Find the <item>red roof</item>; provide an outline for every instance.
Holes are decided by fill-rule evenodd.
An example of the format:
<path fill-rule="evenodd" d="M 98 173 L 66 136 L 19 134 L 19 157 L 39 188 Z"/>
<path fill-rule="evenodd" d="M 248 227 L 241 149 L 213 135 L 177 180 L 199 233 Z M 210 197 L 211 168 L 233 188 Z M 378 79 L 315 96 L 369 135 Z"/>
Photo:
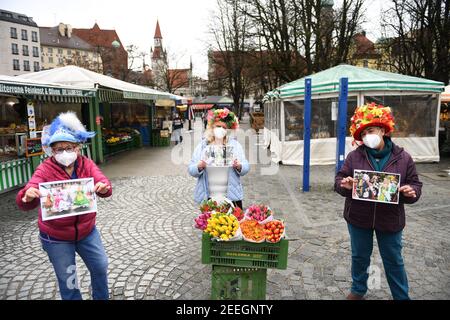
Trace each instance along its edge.
<path fill-rule="evenodd" d="M 96 22 L 92 29 L 82 29 L 74 28 L 73 33 L 80 38 L 94 46 L 99 46 L 109 48 L 113 48 L 112 42 L 117 41 L 120 43 L 120 46 L 123 50 L 123 46 L 118 35 L 115 30 L 101 30 Z"/>
<path fill-rule="evenodd" d="M 375 57 L 379 55 L 375 48 L 375 47 L 374 43 L 367 38 L 364 31 L 363 33 L 359 33 L 355 34 L 354 38 L 354 42 L 356 46 L 356 51 L 353 56 L 354 58 L 358 58 L 358 57 L 362 58 L 367 57 L 365 58 Z"/>
<path fill-rule="evenodd" d="M 162 39 L 161 30 L 160 31 L 159 21 L 157 20 L 156 28 L 154 38 L 157 38 Z"/>

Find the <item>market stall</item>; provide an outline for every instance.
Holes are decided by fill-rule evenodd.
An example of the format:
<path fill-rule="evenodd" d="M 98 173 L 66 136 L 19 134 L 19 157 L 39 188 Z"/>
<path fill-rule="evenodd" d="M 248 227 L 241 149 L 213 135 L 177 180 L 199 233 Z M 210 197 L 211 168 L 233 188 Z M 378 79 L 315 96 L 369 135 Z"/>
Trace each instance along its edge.
<path fill-rule="evenodd" d="M 89 103 L 95 96 L 95 91 L 72 86 L 33 80 L 27 80 L 16 77 L 0 76 L 0 193 L 22 185 L 27 182 L 35 169 L 47 156 L 43 153 L 40 138 L 43 127 L 51 122 L 60 112 L 74 111 L 80 119 L 89 122 Z M 81 152 L 91 158 L 91 149 L 89 143 L 85 145 Z"/>
<path fill-rule="evenodd" d="M 175 112 L 176 103 L 172 95 L 172 99 L 160 99 L 156 100 L 155 105 L 155 111 L 153 119 L 152 138 L 153 142 L 153 146 L 170 146 L 170 136 L 172 132 L 172 125 L 173 115 Z"/>
<path fill-rule="evenodd" d="M 95 126 L 101 126 L 102 130 L 98 129 L 98 133 L 95 139 L 94 150 L 98 155 L 98 162 L 102 162 L 105 157 L 110 156 L 122 151 L 129 150 L 144 145 L 152 145 L 152 118 L 155 113 L 154 109 L 155 101 L 162 99 L 173 101 L 170 94 L 122 81 L 75 66 L 68 66 L 60 68 L 53 69 L 19 76 L 28 79 L 51 81 L 61 84 L 75 85 L 97 91 L 92 107 L 95 112 Z"/>
<path fill-rule="evenodd" d="M 391 107 L 397 124 L 396 130 L 393 135 L 393 141 L 399 145 L 406 148 L 416 161 L 439 161 L 438 134 L 439 114 L 438 116 L 440 94 L 444 87 L 442 83 L 430 80 L 370 69 L 356 67 L 348 65 L 340 65 L 307 77 L 312 79 L 311 164 L 316 165 L 335 164 L 336 148 L 336 137 L 337 107 L 339 91 L 339 82 L 341 78 L 347 77 L 349 81 L 347 120 L 350 124 L 350 119 L 357 105 L 374 102 Z M 305 77 L 282 86 L 266 94 L 264 108 L 265 119 L 264 134 L 265 144 L 275 154 L 273 161 L 291 165 L 303 165 L 303 125 L 304 85 Z M 354 149 L 349 133 L 346 142 L 346 154 Z"/>

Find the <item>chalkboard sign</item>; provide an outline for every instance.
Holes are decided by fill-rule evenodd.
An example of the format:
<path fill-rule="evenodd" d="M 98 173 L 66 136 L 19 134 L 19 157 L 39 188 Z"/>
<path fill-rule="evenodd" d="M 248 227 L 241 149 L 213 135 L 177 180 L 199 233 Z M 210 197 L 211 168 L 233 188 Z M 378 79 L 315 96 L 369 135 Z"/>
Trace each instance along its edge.
<path fill-rule="evenodd" d="M 39 138 L 33 138 L 29 139 L 26 139 L 26 149 L 25 147 L 26 153 L 26 157 L 37 156 L 42 155 L 44 152 L 42 146 L 41 139 Z"/>

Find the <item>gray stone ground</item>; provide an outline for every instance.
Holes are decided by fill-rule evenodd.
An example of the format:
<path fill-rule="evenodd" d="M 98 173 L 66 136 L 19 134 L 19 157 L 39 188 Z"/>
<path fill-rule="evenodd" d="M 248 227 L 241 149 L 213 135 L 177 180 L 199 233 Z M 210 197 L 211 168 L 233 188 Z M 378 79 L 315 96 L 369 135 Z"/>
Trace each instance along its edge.
<path fill-rule="evenodd" d="M 192 195 L 196 180 L 187 175 L 185 164 L 175 165 L 170 161 L 171 148 L 137 150 L 132 153 L 118 156 L 104 165 L 102 169 L 112 180 L 114 191 L 113 198 L 99 200 L 98 224 L 109 259 L 109 279 L 111 299 L 209 299 L 212 267 L 200 263 L 200 232 L 192 227 L 197 212 Z M 261 176 L 261 165 L 253 165 L 251 173 L 243 179 L 246 196 L 244 206 L 257 202 L 267 204 L 273 208 L 277 216 L 287 221 L 287 233 L 290 240 L 288 269 L 268 271 L 267 299 L 344 299 L 350 286 L 350 256 L 349 238 L 342 212 L 344 199 L 332 191 L 334 166 L 318 166 L 311 169 L 311 193 L 301 193 L 301 167 L 281 166 L 276 176 Z M 422 199 L 416 204 L 407 207 L 407 226 L 404 233 L 404 256 L 410 287 L 410 294 L 413 299 L 450 299 L 450 180 L 436 175 L 450 166 L 448 157 L 437 164 L 417 164 L 424 185 Z M 59 299 L 56 280 L 50 263 L 38 240 L 37 211 L 20 212 L 14 203 L 15 192 L 1 195 L 0 250 L 0 299 Z M 391 299 L 376 241 L 372 260 L 374 275 L 380 274 L 379 287 L 369 291 L 367 299 Z M 89 300 L 89 274 L 81 260 L 77 256 L 78 272 L 83 297 Z"/>

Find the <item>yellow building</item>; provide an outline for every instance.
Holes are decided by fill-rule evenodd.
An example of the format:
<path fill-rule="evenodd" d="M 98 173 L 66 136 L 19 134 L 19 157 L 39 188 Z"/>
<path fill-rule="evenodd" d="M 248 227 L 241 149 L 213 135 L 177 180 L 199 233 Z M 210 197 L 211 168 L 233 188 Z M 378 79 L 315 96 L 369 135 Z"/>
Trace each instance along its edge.
<path fill-rule="evenodd" d="M 51 69 L 68 65 L 74 65 L 93 71 L 101 73 L 103 72 L 102 60 L 99 53 L 99 49 L 95 47 L 73 34 L 72 33 L 72 26 L 61 23 L 56 27 L 39 27 L 39 30 L 41 42 L 41 60 L 42 70 Z"/>
<path fill-rule="evenodd" d="M 354 36 L 352 44 L 350 48 L 350 64 L 359 67 L 364 67 L 374 69 L 379 69 L 381 55 L 376 48 L 374 43 L 366 37 L 365 31 L 360 32 L 362 33 L 358 33 Z"/>

